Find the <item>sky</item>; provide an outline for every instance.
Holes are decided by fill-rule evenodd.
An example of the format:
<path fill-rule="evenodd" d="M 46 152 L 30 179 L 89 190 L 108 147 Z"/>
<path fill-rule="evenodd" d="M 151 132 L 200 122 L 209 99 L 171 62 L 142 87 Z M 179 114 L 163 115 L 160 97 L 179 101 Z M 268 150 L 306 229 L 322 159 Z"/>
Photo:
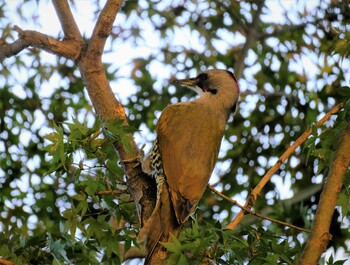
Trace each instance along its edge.
<path fill-rule="evenodd" d="M 56 36 L 62 32 L 54 9 L 50 1 L 38 1 L 38 5 L 33 1 L 28 1 L 25 8 L 21 9 L 25 16 L 31 17 L 34 10 L 39 15 L 25 22 L 20 20 L 16 13 L 17 1 L 5 1 L 13 11 L 5 15 L 13 20 L 13 25 L 17 25 L 24 29 L 29 29 L 36 30 L 49 35 Z M 120 68 L 120 74 L 128 77 L 133 65 L 130 63 L 133 58 L 146 57 L 153 53 L 154 49 L 158 47 L 161 41 L 150 25 L 144 24 L 143 32 L 153 41 L 146 47 L 131 48 L 129 43 L 119 44 L 116 52 L 105 54 L 103 58 L 104 62 L 113 63 L 116 68 Z M 319 5 L 319 1 L 311 0 L 284 0 L 280 1 L 276 0 L 268 0 L 266 3 L 269 11 L 262 17 L 267 21 L 283 23 L 285 20 L 284 11 L 289 10 L 289 19 L 293 19 L 293 12 L 305 9 L 312 9 Z M 76 0 L 76 8 L 72 10 L 78 26 L 83 34 L 89 36 L 94 26 L 93 15 L 93 6 L 90 1 Z M 111 83 L 114 92 L 119 99 L 124 102 L 138 90 L 128 78 L 122 78 L 117 81 Z M 272 182 L 276 183 L 279 188 L 281 199 L 285 199 L 294 195 L 290 192 L 291 180 L 289 175 L 283 180 L 277 176 L 272 178 Z M 155 73 L 159 81 L 158 86 L 163 85 L 163 80 L 169 78 L 171 74 L 171 70 L 154 61 L 150 68 L 150 72 Z M 174 44 L 188 42 L 188 46 L 201 46 L 191 35 L 190 31 L 185 28 L 183 30 L 176 33 L 174 37 Z M 243 43 L 244 39 L 237 36 L 233 40 L 232 35 L 225 34 L 223 31 L 221 35 L 224 41 L 216 43 L 218 49 L 226 50 L 228 48 L 227 43 Z M 310 74 L 317 71 L 314 61 L 320 58 L 305 57 L 301 59 L 304 66 L 308 68 Z M 52 87 L 58 86 L 48 83 L 44 83 L 42 89 L 42 97 L 49 97 L 53 92 Z M 144 131 L 135 139 L 139 145 L 151 134 L 146 128 L 140 128 Z M 49 129 L 44 126 L 44 120 L 39 115 L 35 121 L 37 127 L 43 127 L 42 134 L 50 133 Z M 43 60 L 50 64 L 55 64 L 57 59 L 55 55 L 45 53 Z M 14 70 L 17 81 L 25 81 L 29 73 L 24 73 Z M 16 89 L 16 95 L 26 97 L 24 90 L 18 85 Z M 125 23 L 125 16 L 119 14 L 114 24 Z M 51 82 L 55 84 L 63 82 L 59 76 L 52 78 Z M 260 70 L 252 68 L 247 76 L 248 79 L 254 72 Z M 243 81 L 241 85 L 243 91 L 247 88 L 248 84 Z M 250 54 L 247 60 L 255 61 L 254 54 Z M 235 199 L 244 204 L 244 198 L 240 196 Z M 23 141 L 30 137 L 30 133 L 22 136 Z M 225 170 L 225 164 L 220 164 L 220 171 Z M 195 70 L 191 73 L 183 73 L 183 77 L 189 74 L 195 75 Z M 108 42 L 106 49 L 113 48 Z M 216 182 L 215 173 L 211 182 Z M 271 68 L 278 67 L 278 63 L 277 65 L 272 64 Z M 120 87 L 127 87 L 130 89 L 117 89 Z M 0 79 L 0 87 L 4 81 Z M 271 39 L 271 46 L 275 40 Z M 61 83 L 63 87 L 68 84 Z M 255 104 L 253 99 L 251 107 Z M 349 84 L 349 76 L 346 82 Z M 146 151 L 150 149 L 148 145 Z M 298 68 L 297 63 L 294 67 Z"/>

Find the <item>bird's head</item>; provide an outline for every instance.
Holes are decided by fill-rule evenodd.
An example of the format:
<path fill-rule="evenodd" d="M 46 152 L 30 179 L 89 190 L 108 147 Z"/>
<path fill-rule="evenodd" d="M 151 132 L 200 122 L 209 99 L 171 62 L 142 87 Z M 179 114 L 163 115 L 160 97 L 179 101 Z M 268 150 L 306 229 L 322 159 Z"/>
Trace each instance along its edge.
<path fill-rule="evenodd" d="M 185 86 L 193 90 L 199 94 L 203 99 L 208 100 L 212 102 L 218 102 L 222 103 L 224 107 L 234 111 L 236 107 L 237 99 L 238 101 L 239 89 L 238 82 L 236 78 L 233 73 L 227 70 L 217 69 L 212 69 L 201 73 L 197 75 L 197 77 L 186 79 L 175 79 L 170 82 L 173 84 L 177 84 Z"/>
<path fill-rule="evenodd" d="M 232 109 L 233 112 L 235 109 L 239 94 L 239 87 L 238 82 L 233 73 L 227 70 L 217 69 L 212 69 L 199 73 L 196 78 L 182 79 L 175 79 L 171 81 L 171 83 L 185 86 L 197 92 L 200 96 L 213 102 L 221 102 L 224 106 L 226 108 Z"/>

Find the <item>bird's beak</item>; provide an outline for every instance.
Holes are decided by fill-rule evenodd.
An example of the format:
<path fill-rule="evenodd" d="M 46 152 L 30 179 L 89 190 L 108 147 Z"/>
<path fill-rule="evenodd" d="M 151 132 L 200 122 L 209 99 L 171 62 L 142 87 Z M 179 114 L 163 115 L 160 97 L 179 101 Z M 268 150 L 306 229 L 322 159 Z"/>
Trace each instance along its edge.
<path fill-rule="evenodd" d="M 186 87 L 192 90 L 198 94 L 201 95 L 204 93 L 203 88 L 202 90 L 199 86 L 198 88 L 198 80 L 195 78 L 191 78 L 189 79 L 174 79 L 169 82 L 172 84 L 177 85 L 181 85 Z"/>
<path fill-rule="evenodd" d="M 176 84 L 186 86 L 193 87 L 197 85 L 197 80 L 195 78 L 192 78 L 188 79 L 174 79 L 170 81 L 171 84 L 175 84 L 176 86 Z"/>

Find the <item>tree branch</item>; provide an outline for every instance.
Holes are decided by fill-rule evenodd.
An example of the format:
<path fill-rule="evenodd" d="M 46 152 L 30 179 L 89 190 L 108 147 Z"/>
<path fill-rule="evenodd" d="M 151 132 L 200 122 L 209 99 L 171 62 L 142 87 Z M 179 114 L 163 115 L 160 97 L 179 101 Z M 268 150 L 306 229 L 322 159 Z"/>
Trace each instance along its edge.
<path fill-rule="evenodd" d="M 69 41 L 60 41 L 53 38 L 45 34 L 36 31 L 28 30 L 22 30 L 19 26 L 14 26 L 14 30 L 18 32 L 19 39 L 10 44 L 4 43 L 0 48 L 0 60 L 13 56 L 17 54 L 30 46 L 37 48 L 42 49 L 48 52 L 73 60 L 77 59 L 80 55 L 80 51 L 79 46 L 82 47 L 82 43 Z"/>
<path fill-rule="evenodd" d="M 113 23 L 122 4 L 123 0 L 108 0 L 102 10 L 94 28 L 92 36 L 87 46 L 87 49 L 82 52 L 81 56 L 76 62 L 82 76 L 85 82 L 88 93 L 96 112 L 102 120 L 109 121 L 117 119 L 122 120 L 124 125 L 128 125 L 126 114 L 123 106 L 116 98 L 111 88 L 103 67 L 102 60 L 102 54 L 106 40 L 112 30 Z M 133 158 L 139 157 L 139 151 L 130 133 L 130 141 L 129 143 L 130 149 L 126 149 L 121 141 L 115 141 L 113 145 L 118 154 L 127 179 L 128 192 L 132 197 L 135 203 L 140 219 L 141 227 L 145 223 L 152 212 L 154 208 L 156 195 L 156 186 L 154 180 L 150 178 L 141 170 L 141 165 Z M 122 161 L 134 161 L 134 162 L 125 163 Z"/>
<path fill-rule="evenodd" d="M 332 164 L 322 192 L 313 223 L 312 231 L 301 256 L 299 263 L 300 265 L 313 264 L 317 264 L 322 254 L 326 249 L 328 243 L 332 236 L 329 232 L 331 222 L 335 208 L 337 199 L 343 185 L 345 175 L 349 168 L 350 162 L 350 122 L 349 122 L 344 130 L 339 142 L 339 146 Z"/>
<path fill-rule="evenodd" d="M 107 38 L 110 34 L 117 14 L 121 7 L 123 1 L 108 0 L 101 12 L 95 25 L 92 35 L 91 40 L 89 43 L 87 51 L 87 55 L 91 55 L 93 57 L 102 55 L 105 43 Z"/>
<path fill-rule="evenodd" d="M 93 194 L 98 195 L 113 195 L 113 196 L 125 194 L 126 192 L 123 190 L 98 190 Z"/>
<path fill-rule="evenodd" d="M 95 109 L 99 116 L 104 120 L 112 120 L 117 118 L 123 120 L 125 125 L 127 122 L 124 108 L 116 98 L 110 86 L 106 76 L 102 61 L 102 53 L 107 38 L 111 31 L 114 20 L 122 4 L 122 0 L 108 0 L 101 12 L 101 13 L 96 23 L 92 36 L 88 44 L 86 49 L 77 63 L 83 78 L 85 80 L 87 89 Z"/>
<path fill-rule="evenodd" d="M 67 0 L 53 0 L 52 2 L 60 22 L 65 38 L 70 40 L 72 39 L 78 41 L 83 42 L 81 34 L 74 18 L 68 3 Z"/>
<path fill-rule="evenodd" d="M 64 33 L 64 40 L 60 41 L 45 34 L 30 30 L 22 30 L 19 26 L 14 26 L 14 30 L 18 32 L 19 39 L 8 45 L 4 40 L 1 44 L 0 49 L 0 60 L 16 55 L 23 50 L 30 46 L 44 50 L 50 53 L 70 59 L 74 61 L 79 57 L 83 48 L 84 44 L 83 40 L 68 4 L 67 0 L 53 0 L 53 3 Z"/>
<path fill-rule="evenodd" d="M 265 2 L 266 1 L 261 0 L 256 3 L 258 7 L 258 8 L 254 15 L 253 14 L 254 18 L 251 24 L 247 26 L 246 37 L 246 41 L 238 56 L 238 57 L 234 66 L 235 74 L 238 80 L 242 77 L 244 68 L 245 68 L 245 64 L 244 62 L 249 50 L 251 49 L 258 38 L 259 38 L 258 29 L 259 24 L 260 20 L 260 15 L 262 11 L 262 7 L 264 6 Z"/>
<path fill-rule="evenodd" d="M 248 208 L 239 204 L 238 202 L 228 197 L 222 193 L 218 191 L 214 188 L 209 185 L 208 184 L 208 188 L 213 192 L 219 196 L 235 205 L 245 212 L 255 216 L 259 218 L 267 220 L 278 224 L 299 230 L 305 232 L 311 232 L 309 231 L 311 230 L 300 227 L 294 225 L 286 222 L 280 221 L 276 219 L 271 218 L 255 212 Z"/>
<path fill-rule="evenodd" d="M 10 261 L 6 260 L 7 259 L 0 258 L 0 265 L 16 265 Z"/>
<path fill-rule="evenodd" d="M 311 127 L 303 133 L 282 155 L 274 165 L 274 166 L 270 168 L 257 185 L 248 196 L 247 201 L 244 207 L 250 209 L 251 209 L 260 193 L 262 189 L 270 179 L 272 176 L 289 157 L 296 149 L 298 147 L 309 137 L 312 132 L 312 127 Z M 340 103 L 334 107 L 327 113 L 325 115 L 322 119 L 314 125 L 318 127 L 325 123 L 331 116 L 339 111 L 344 107 L 344 103 Z M 228 224 L 226 228 L 230 229 L 234 229 L 240 222 L 245 215 L 245 211 L 241 210 L 233 220 L 230 224 Z"/>
<path fill-rule="evenodd" d="M 86 87 L 94 108 L 99 117 L 103 120 L 108 121 L 117 119 L 122 120 L 124 125 L 128 125 L 124 108 L 116 98 L 111 88 L 102 63 L 102 53 L 107 38 L 111 32 L 114 21 L 123 1 L 121 0 L 108 0 L 102 10 L 94 29 L 93 34 L 86 48 L 73 17 L 66 0 L 54 0 L 53 3 L 65 35 L 63 41 L 60 41 L 41 33 L 34 31 L 24 31 L 18 27 L 14 28 L 19 34 L 19 39 L 8 45 L 4 40 L 0 44 L 0 60 L 17 54 L 24 49 L 30 46 L 36 47 L 66 58 L 73 60 L 79 68 L 81 75 L 85 82 Z M 123 162 L 139 156 L 139 151 L 130 133 L 130 149 L 127 150 L 121 141 L 115 141 L 113 144 L 118 154 L 123 166 L 124 171 L 127 177 L 128 193 L 132 196 L 137 208 L 142 226 L 151 214 L 155 205 L 156 191 L 156 186 L 154 180 L 148 177 L 142 170 L 140 165 L 135 166 L 136 162 L 128 163 Z"/>

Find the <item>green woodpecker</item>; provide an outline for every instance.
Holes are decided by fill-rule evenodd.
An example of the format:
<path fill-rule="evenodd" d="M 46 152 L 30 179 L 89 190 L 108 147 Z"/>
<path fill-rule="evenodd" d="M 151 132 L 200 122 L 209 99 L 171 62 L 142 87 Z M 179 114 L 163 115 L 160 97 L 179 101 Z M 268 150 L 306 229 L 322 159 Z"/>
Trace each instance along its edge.
<path fill-rule="evenodd" d="M 234 74 L 226 70 L 211 69 L 201 73 L 196 77 L 184 80 L 175 80 L 171 83 L 185 86 L 192 89 L 201 96 L 194 101 L 177 103 L 166 107 L 159 118 L 156 128 L 157 137 L 149 156 L 145 161 L 144 168 L 155 177 L 157 184 L 157 200 L 155 208 L 151 216 L 140 232 L 139 240 L 145 240 L 147 255 L 145 264 L 156 264 L 155 259 L 164 259 L 166 253 L 165 249 L 159 242 L 171 241 L 171 235 L 177 237 L 183 224 L 194 212 L 205 190 L 217 159 L 226 123 L 231 113 L 235 111 L 239 93 L 239 86 Z"/>

